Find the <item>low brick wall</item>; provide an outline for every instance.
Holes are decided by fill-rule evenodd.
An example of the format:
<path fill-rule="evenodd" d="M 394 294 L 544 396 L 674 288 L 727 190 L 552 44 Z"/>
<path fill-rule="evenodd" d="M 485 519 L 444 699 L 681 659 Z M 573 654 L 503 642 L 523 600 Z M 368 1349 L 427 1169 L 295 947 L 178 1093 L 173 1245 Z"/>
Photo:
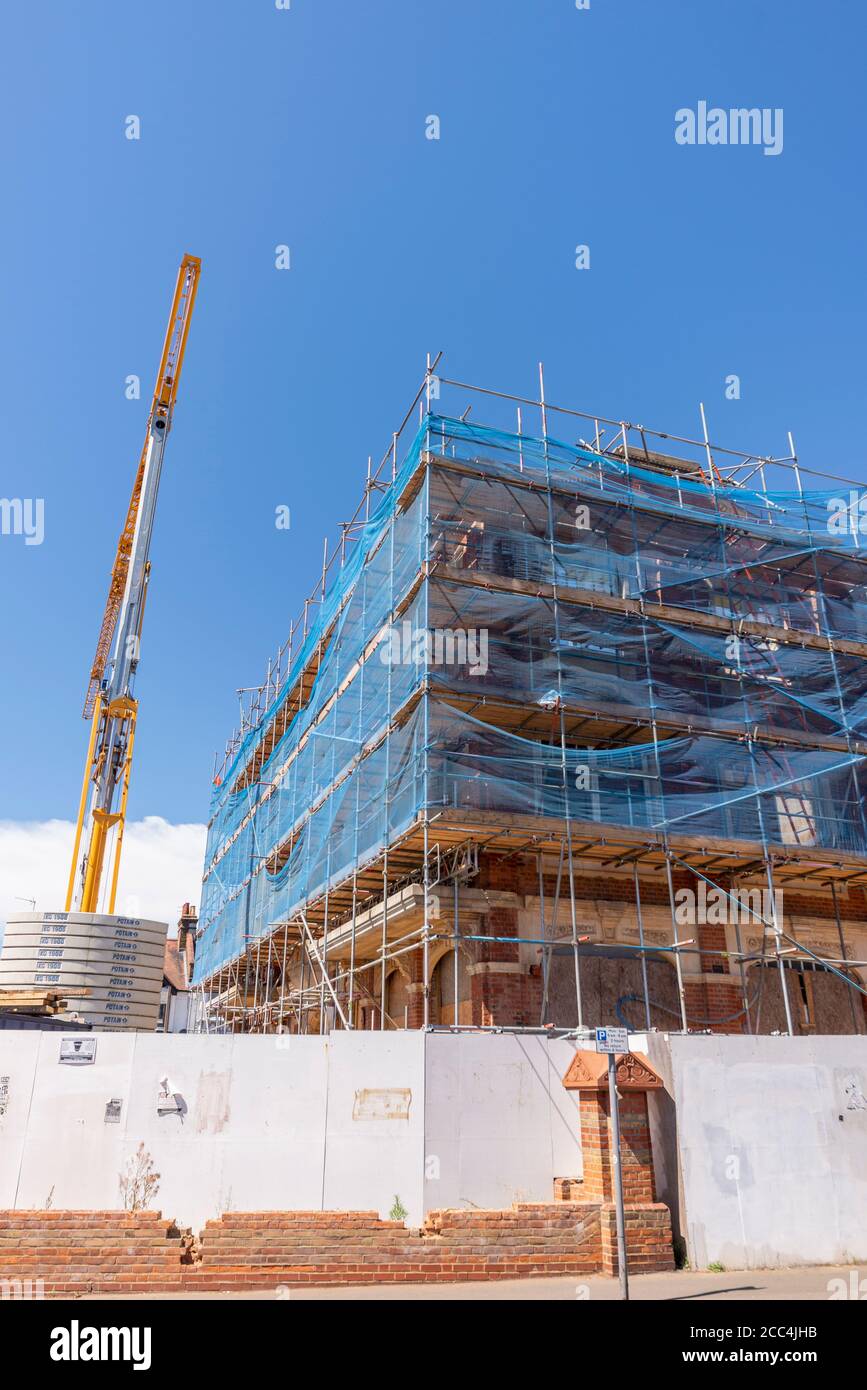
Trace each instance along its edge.
<path fill-rule="evenodd" d="M 534 1277 L 585 1276 L 605 1271 L 616 1270 L 615 1210 L 608 1204 L 563 1200 L 544 1204 L 518 1204 L 507 1210 L 448 1210 L 431 1213 L 421 1229 L 408 1229 L 403 1223 L 380 1220 L 374 1212 L 287 1212 L 229 1213 L 208 1223 L 197 1241 L 155 1212 L 0 1212 L 0 1281 L 43 1281 L 45 1297 L 66 1297 L 77 1294 L 211 1292 L 250 1289 L 275 1292 L 278 1286 L 451 1282 Z M 630 1267 L 638 1271 L 673 1268 L 667 1207 L 650 1204 L 628 1212 Z"/>
<path fill-rule="evenodd" d="M 548 1204 L 520 1204 L 507 1211 L 445 1211 L 432 1213 L 420 1230 L 407 1229 L 402 1223 L 380 1220 L 374 1212 L 229 1214 L 206 1225 L 199 1244 L 201 1262 L 188 1270 L 186 1287 L 216 1289 L 233 1287 L 272 1288 L 278 1284 L 327 1284 L 443 1282 L 593 1273 L 601 1268 L 600 1215 L 597 1205 L 559 1202 Z"/>
<path fill-rule="evenodd" d="M 13 1297 L 17 1281 L 36 1283 L 46 1297 L 66 1297 L 90 1293 L 177 1292 L 181 1286 L 183 1263 L 191 1240 L 158 1213 L 149 1211 L 134 1214 L 112 1211 L 0 1211 L 0 1292 Z"/>

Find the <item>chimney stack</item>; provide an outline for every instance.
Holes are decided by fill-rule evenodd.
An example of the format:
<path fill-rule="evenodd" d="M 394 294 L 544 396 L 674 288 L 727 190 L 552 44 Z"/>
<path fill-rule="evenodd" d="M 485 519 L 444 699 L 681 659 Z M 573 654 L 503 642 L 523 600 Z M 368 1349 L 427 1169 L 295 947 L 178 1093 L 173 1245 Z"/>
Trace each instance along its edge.
<path fill-rule="evenodd" d="M 185 901 L 182 907 L 178 923 L 177 944 L 178 956 L 187 986 L 191 984 L 193 973 L 195 954 L 196 932 L 198 917 L 196 907 Z"/>

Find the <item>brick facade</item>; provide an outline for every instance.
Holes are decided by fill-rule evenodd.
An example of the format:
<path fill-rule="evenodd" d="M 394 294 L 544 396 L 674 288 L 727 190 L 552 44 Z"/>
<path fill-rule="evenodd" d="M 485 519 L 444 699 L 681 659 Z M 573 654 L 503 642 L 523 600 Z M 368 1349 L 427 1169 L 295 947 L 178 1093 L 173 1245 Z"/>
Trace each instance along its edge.
<path fill-rule="evenodd" d="M 698 946 L 698 953 L 683 956 L 684 1001 L 689 1029 L 724 1034 L 744 1034 L 759 1022 L 766 1033 L 779 1025 L 766 998 L 758 1020 L 754 1011 L 749 1026 L 744 1011 L 744 986 L 738 965 L 725 953 L 736 945 L 724 925 L 711 922 L 680 930 Z M 472 1022 L 478 1026 L 538 1024 L 541 1016 L 542 980 L 517 943 L 491 943 L 480 949 L 480 963 L 471 967 Z M 536 859 L 480 854 L 478 875 L 472 886 L 495 893 L 514 895 L 515 907 L 491 906 L 481 931 L 496 936 L 520 936 L 519 915 L 527 899 L 539 899 L 540 889 Z M 584 956 L 584 1023 L 613 1022 L 617 1000 L 625 997 L 633 1027 L 643 1020 L 642 985 L 635 969 L 624 983 L 614 984 L 638 958 L 624 954 L 625 965 L 619 976 L 617 966 L 593 963 L 591 954 Z M 823 994 L 802 1018 L 795 998 L 792 1008 L 797 1033 L 840 1033 L 864 1031 L 867 1014 L 867 998 L 856 995 L 853 1006 L 844 983 L 827 975 L 822 983 Z M 582 908 L 590 904 L 592 913 L 614 903 L 634 908 L 635 888 L 631 873 L 589 874 L 580 872 L 580 858 L 571 884 L 580 920 Z M 658 973 L 649 985 L 652 1025 L 661 1028 L 681 1028 L 680 1004 L 675 991 L 671 957 L 647 962 L 651 971 L 671 965 L 671 985 Z M 786 887 L 785 913 L 836 930 L 836 917 L 831 894 Z M 643 909 L 665 909 L 666 919 L 671 905 L 666 878 L 647 875 L 639 881 Z M 844 921 L 863 921 L 867 915 L 867 893 L 856 885 L 838 891 L 838 905 Z M 554 976 L 549 995 L 549 1017 L 569 1027 L 577 1021 Z M 557 892 L 557 877 L 546 872 L 543 877 L 544 911 L 550 915 Z M 672 872 L 672 888 L 696 891 L 696 875 L 680 870 Z M 560 923 L 569 895 L 568 878 L 564 874 L 559 886 Z M 757 974 L 747 970 L 747 996 L 753 1000 L 760 989 Z M 616 946 L 620 937 L 610 934 L 593 937 L 593 947 Z M 744 884 L 723 873 L 718 887 L 730 893 Z M 561 974 L 571 974 L 571 963 L 563 960 Z M 838 955 L 837 942 L 828 940 L 830 954 Z M 764 993 L 779 992 L 779 978 Z M 816 981 L 808 980 L 806 987 L 811 999 Z M 790 994 L 797 987 L 788 980 Z"/>
<path fill-rule="evenodd" d="M 407 988 L 408 1002 L 406 1020 L 408 1029 L 423 1028 L 425 1011 L 424 998 L 425 987 L 424 982 L 424 962 L 423 953 L 420 948 L 418 951 L 409 952 L 404 959 L 404 968 L 408 971 L 410 978 Z"/>
<path fill-rule="evenodd" d="M 717 1034 L 742 1034 L 745 1030 L 743 1011 L 743 996 L 741 985 L 730 979 L 690 981 L 687 977 L 684 982 L 684 995 L 688 1019 L 694 1029 L 706 1029 Z"/>
<path fill-rule="evenodd" d="M 519 942 L 519 921 L 517 907 L 496 906 L 491 908 L 486 917 L 485 934 L 497 938 L 513 938 L 514 942 L 502 939 L 481 943 L 478 961 L 469 966 L 471 997 L 472 1021 L 476 1026 L 531 1026 L 539 1023 L 542 997 L 541 973 L 521 961 Z M 495 877 L 506 880 L 508 886 L 518 881 L 518 869 L 512 867 L 512 861 L 502 861 L 504 868 Z M 501 889 L 506 886 L 502 883 L 490 885 Z"/>

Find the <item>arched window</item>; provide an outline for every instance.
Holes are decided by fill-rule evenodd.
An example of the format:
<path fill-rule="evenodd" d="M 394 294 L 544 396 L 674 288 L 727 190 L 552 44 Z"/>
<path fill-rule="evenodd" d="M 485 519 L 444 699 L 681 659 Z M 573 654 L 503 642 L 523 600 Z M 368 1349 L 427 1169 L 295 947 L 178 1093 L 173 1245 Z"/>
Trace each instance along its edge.
<path fill-rule="evenodd" d="M 430 1010 L 431 1022 L 446 1025 L 472 1023 L 470 980 L 463 957 L 453 950 L 443 955 L 434 967 L 431 977 L 431 993 Z M 458 1015 L 455 1019 L 455 963 L 456 953 L 458 960 Z"/>
<path fill-rule="evenodd" d="M 409 1009 L 410 995 L 408 989 L 408 979 L 396 965 L 387 977 L 386 982 L 386 1028 L 391 1029 L 403 1029 L 409 1026 Z"/>

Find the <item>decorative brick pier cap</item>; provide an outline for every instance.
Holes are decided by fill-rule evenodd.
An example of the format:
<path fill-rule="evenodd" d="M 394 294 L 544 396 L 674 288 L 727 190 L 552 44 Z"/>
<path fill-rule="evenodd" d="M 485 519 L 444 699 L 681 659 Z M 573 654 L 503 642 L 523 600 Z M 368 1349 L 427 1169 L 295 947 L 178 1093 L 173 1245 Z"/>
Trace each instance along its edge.
<path fill-rule="evenodd" d="M 608 1068 L 607 1055 L 591 1051 L 576 1051 L 563 1080 L 563 1084 L 566 1089 L 582 1091 L 608 1091 Z M 615 1055 L 615 1076 L 617 1089 L 620 1093 L 643 1092 L 662 1088 L 664 1083 L 643 1054 L 630 1052 Z"/>

